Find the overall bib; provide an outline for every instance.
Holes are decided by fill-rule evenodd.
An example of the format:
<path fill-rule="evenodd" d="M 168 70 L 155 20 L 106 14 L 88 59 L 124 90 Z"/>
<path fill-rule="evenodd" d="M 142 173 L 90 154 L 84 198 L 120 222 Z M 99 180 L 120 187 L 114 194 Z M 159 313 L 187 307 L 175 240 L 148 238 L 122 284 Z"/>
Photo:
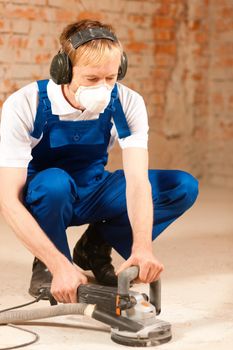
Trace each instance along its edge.
<path fill-rule="evenodd" d="M 52 114 L 50 102 L 47 95 L 47 80 L 38 81 L 39 93 L 39 103 L 32 136 L 38 139 L 43 132 L 42 140 L 32 149 L 32 159 L 28 167 L 28 179 L 25 188 L 24 202 L 27 208 L 50 239 L 55 245 L 68 259 L 72 260 L 67 240 L 66 227 L 90 223 L 95 224 L 95 228 L 100 235 L 126 259 L 130 256 L 132 243 L 132 231 L 127 213 L 126 198 L 126 184 L 123 170 L 109 172 L 104 169 L 108 158 L 108 149 L 113 118 L 120 139 L 130 135 L 130 131 L 117 94 L 117 84 L 113 89 L 110 103 L 97 120 L 61 121 L 58 116 Z M 152 193 L 154 209 L 154 223 L 152 235 L 153 240 L 170 224 L 192 206 L 198 194 L 198 182 L 191 174 L 177 170 L 149 170 L 148 176 L 152 186 Z"/>

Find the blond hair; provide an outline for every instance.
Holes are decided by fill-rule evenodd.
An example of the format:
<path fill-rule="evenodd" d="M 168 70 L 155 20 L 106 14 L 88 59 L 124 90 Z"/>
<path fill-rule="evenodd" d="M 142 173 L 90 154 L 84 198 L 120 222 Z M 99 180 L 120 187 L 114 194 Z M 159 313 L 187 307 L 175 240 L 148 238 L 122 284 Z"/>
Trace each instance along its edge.
<path fill-rule="evenodd" d="M 67 54 L 70 59 L 73 66 L 80 64 L 85 66 L 90 65 L 96 65 L 100 64 L 105 63 L 109 56 L 114 57 L 120 53 L 121 55 L 123 51 L 120 41 L 113 41 L 109 39 L 95 39 L 88 42 L 82 45 L 75 49 L 69 39 L 73 35 L 78 32 L 85 29 L 92 28 L 105 28 L 110 32 L 115 35 L 112 26 L 104 24 L 98 21 L 87 20 L 83 20 L 78 22 L 73 23 L 65 27 L 60 37 L 60 43 L 63 51 Z"/>

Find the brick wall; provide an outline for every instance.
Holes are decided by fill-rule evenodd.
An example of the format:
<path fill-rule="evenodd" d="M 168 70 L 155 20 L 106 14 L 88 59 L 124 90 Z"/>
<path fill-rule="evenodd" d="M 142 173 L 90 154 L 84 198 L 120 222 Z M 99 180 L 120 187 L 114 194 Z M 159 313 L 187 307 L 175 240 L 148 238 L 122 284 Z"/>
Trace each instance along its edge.
<path fill-rule="evenodd" d="M 210 2 L 210 9 L 209 7 L 211 21 L 210 32 L 210 48 L 211 54 L 209 68 L 209 118 L 208 123 L 209 137 L 207 157 L 205 172 L 214 184 L 222 184 L 233 187 L 233 0 L 224 0 L 219 2 L 218 0 Z"/>
<path fill-rule="evenodd" d="M 150 166 L 158 168 L 180 168 L 212 183 L 233 186 L 231 171 L 233 167 L 233 126 L 232 122 L 233 98 L 232 88 L 233 18 L 233 0 L 104 0 L 100 1 L 88 0 L 20 0 L 6 1 L 0 0 L 0 106 L 9 94 L 32 80 L 49 77 L 49 63 L 59 47 L 57 39 L 62 29 L 67 23 L 84 18 L 98 19 L 113 24 L 129 58 L 129 69 L 124 83 L 142 94 L 146 102 L 150 121 Z M 117 146 L 110 157 L 110 167 L 114 169 L 120 166 L 121 158 L 119 149 Z"/>

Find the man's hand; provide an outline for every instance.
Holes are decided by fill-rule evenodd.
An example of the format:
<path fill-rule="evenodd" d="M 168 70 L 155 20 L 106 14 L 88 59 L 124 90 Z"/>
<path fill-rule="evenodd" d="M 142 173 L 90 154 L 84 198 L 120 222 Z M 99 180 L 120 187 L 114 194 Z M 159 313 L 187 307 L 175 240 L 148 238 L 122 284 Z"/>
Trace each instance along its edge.
<path fill-rule="evenodd" d="M 125 261 L 119 268 L 116 273 L 117 275 L 124 270 L 129 267 L 135 265 L 135 266 L 139 266 L 139 276 L 137 280 L 138 282 L 149 283 L 159 279 L 160 277 L 161 272 L 164 270 L 164 266 L 156 259 L 150 249 L 146 250 L 144 249 L 138 250 L 140 249 L 133 251 L 131 255 L 128 260 Z"/>
<path fill-rule="evenodd" d="M 61 265 L 53 274 L 51 289 L 51 293 L 55 299 L 59 302 L 64 303 L 73 303 L 77 302 L 77 289 L 80 284 L 87 284 L 87 277 L 79 271 L 77 267 L 68 262 L 61 267 Z"/>

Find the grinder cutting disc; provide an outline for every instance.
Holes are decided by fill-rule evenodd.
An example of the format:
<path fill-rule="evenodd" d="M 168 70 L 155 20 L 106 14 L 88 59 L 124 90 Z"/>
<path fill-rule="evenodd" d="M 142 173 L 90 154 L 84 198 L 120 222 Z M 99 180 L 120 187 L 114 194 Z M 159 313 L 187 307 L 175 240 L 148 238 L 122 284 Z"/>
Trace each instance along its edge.
<path fill-rule="evenodd" d="M 157 319 L 155 319 L 153 324 L 146 326 L 141 330 L 135 333 L 133 332 L 120 331 L 116 329 L 111 329 L 111 339 L 118 344 L 135 347 L 143 347 L 154 346 L 162 344 L 167 342 L 171 340 L 172 336 L 170 323 Z"/>

